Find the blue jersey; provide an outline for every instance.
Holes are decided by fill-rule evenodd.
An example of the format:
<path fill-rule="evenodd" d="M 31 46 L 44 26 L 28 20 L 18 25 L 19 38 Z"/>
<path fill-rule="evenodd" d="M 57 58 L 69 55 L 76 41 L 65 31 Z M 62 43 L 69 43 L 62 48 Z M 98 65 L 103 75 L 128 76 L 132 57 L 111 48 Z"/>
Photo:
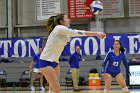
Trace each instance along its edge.
<path fill-rule="evenodd" d="M 79 63 L 81 60 L 81 55 L 80 54 L 75 52 L 75 53 L 72 54 L 69 59 L 69 63 L 71 68 L 79 68 Z"/>
<path fill-rule="evenodd" d="M 39 68 L 38 62 L 39 63 L 40 54 L 37 54 L 33 56 L 33 61 L 35 62 L 34 67 L 35 68 Z"/>
<path fill-rule="evenodd" d="M 130 72 L 129 73 L 128 63 L 126 62 L 126 58 L 124 53 L 120 52 L 120 53 L 117 57 L 114 53 L 114 51 L 110 51 L 110 53 L 109 51 L 105 58 L 102 64 L 102 73 L 107 73 L 116 75 L 114 77 L 118 74 L 119 74 L 121 70 L 120 67 L 121 62 L 123 61 L 123 63 L 126 69 L 126 72 L 127 70 L 129 74 Z M 107 68 L 106 66 L 107 62 L 109 62 Z"/>

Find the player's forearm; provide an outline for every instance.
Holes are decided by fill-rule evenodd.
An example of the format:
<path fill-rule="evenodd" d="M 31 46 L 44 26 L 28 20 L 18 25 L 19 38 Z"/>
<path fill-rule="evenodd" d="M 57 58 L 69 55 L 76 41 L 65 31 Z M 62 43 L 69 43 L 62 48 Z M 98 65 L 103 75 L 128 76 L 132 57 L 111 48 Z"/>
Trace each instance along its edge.
<path fill-rule="evenodd" d="M 124 64 L 125 67 L 127 72 L 129 73 L 127 74 L 130 74 L 129 69 L 128 63 L 125 61 Z"/>
<path fill-rule="evenodd" d="M 97 36 L 97 32 L 86 31 L 85 34 L 87 36 Z"/>
<path fill-rule="evenodd" d="M 102 68 L 101 73 L 104 73 L 105 72 L 105 68 L 106 64 L 104 61 L 102 64 Z"/>
<path fill-rule="evenodd" d="M 106 37 L 106 34 L 102 32 L 96 32 L 86 31 L 85 34 L 87 36 L 97 36 L 97 37 L 102 39 Z"/>
<path fill-rule="evenodd" d="M 34 63 L 35 62 L 31 61 L 29 69 L 30 68 L 32 68 Z"/>

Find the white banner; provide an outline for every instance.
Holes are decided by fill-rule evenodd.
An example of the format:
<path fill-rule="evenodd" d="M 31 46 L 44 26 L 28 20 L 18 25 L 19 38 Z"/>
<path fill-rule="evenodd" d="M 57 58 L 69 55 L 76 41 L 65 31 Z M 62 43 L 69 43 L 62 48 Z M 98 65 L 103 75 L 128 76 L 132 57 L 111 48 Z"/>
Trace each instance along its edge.
<path fill-rule="evenodd" d="M 135 16 L 140 16 L 140 0 L 129 0 L 129 15 L 130 17 Z"/>
<path fill-rule="evenodd" d="M 50 16 L 53 16 L 59 13 L 61 13 L 61 4 L 60 0 L 36 0 L 36 5 L 35 3 L 36 11 L 36 20 L 39 21 L 48 19 Z"/>
<path fill-rule="evenodd" d="M 103 4 L 103 11 L 100 16 L 100 17 L 105 18 L 113 18 L 124 17 L 124 11 L 123 4 L 123 0 L 100 0 Z"/>

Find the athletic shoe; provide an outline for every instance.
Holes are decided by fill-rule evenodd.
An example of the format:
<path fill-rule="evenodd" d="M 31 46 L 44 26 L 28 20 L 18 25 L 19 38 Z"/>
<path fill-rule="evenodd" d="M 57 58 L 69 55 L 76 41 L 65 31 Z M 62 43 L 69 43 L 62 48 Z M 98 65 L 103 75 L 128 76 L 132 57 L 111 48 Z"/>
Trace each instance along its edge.
<path fill-rule="evenodd" d="M 35 91 L 35 87 L 34 86 L 30 86 L 31 91 Z"/>
<path fill-rule="evenodd" d="M 41 91 L 45 91 L 45 88 L 44 87 L 40 87 L 40 88 Z"/>
<path fill-rule="evenodd" d="M 81 89 L 73 89 L 73 91 L 77 92 L 81 91 Z"/>

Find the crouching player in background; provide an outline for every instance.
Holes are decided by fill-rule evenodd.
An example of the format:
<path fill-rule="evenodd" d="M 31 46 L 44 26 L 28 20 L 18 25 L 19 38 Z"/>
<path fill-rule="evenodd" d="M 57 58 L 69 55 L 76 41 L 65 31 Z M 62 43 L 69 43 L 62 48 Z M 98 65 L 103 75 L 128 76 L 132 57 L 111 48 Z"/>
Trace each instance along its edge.
<path fill-rule="evenodd" d="M 122 46 L 120 41 L 119 40 L 115 40 L 114 45 L 113 44 L 114 49 L 112 51 L 108 52 L 108 53 L 105 58 L 102 64 L 102 74 L 105 80 L 105 86 L 104 93 L 109 93 L 109 90 L 111 86 L 112 77 L 116 79 L 116 80 L 119 84 L 122 89 L 122 92 L 124 93 L 128 93 L 129 91 L 127 85 L 126 87 L 126 83 L 122 73 L 120 71 L 120 65 L 122 60 L 123 62 L 123 63 L 126 69 L 126 71 L 128 71 L 129 76 L 131 75 L 128 68 L 128 63 L 126 62 L 126 58 L 124 53 L 125 51 L 125 50 Z M 108 60 L 109 61 L 108 65 L 106 68 L 106 64 Z"/>

